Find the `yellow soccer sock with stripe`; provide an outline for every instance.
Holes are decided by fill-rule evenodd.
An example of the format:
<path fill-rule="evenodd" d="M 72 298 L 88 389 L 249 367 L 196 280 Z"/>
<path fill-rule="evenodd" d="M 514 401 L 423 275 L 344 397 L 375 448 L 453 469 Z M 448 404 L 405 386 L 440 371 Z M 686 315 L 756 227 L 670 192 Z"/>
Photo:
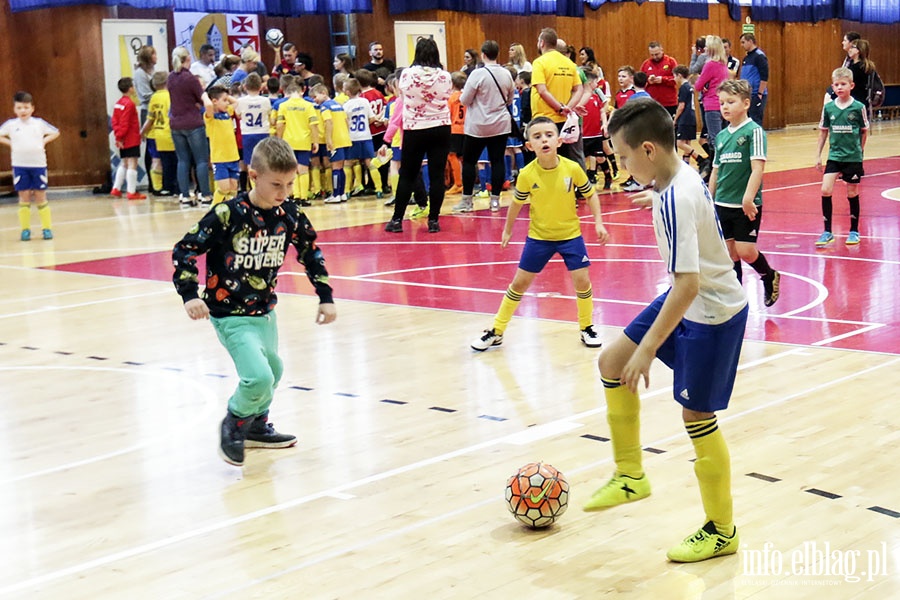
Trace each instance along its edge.
<path fill-rule="evenodd" d="M 717 419 L 714 415 L 711 419 L 684 423 L 694 447 L 697 458 L 694 464 L 694 469 L 698 480 L 703 506 L 708 520 L 712 521 L 720 534 L 727 536 L 732 536 L 734 531 L 731 486 L 730 454 L 723 435 L 717 424 Z"/>
<path fill-rule="evenodd" d="M 348 196 L 354 188 L 354 168 L 346 165 L 343 169 L 345 176 L 345 192 Z"/>
<path fill-rule="evenodd" d="M 292 190 L 293 192 L 293 196 L 295 200 L 299 200 L 302 198 L 301 193 L 301 181 L 304 177 L 304 174 L 298 174 L 295 178 L 293 182 Z"/>
<path fill-rule="evenodd" d="M 217 186 L 214 191 L 213 196 L 212 205 L 214 206 L 219 204 L 223 202 L 227 199 L 227 194 L 224 192 Z"/>
<path fill-rule="evenodd" d="M 324 170 L 324 178 L 322 186 L 325 191 L 330 195 L 333 194 L 333 171 L 332 167 L 329 167 Z"/>
<path fill-rule="evenodd" d="M 632 478 L 639 479 L 644 475 L 642 464 L 642 450 L 640 442 L 640 400 L 638 395 L 632 392 L 617 379 L 601 377 L 607 404 L 607 420 L 610 428 L 613 453 L 617 474 L 625 475 Z"/>
<path fill-rule="evenodd" d="M 22 230 L 30 229 L 30 203 L 26 202 L 27 203 L 19 203 L 18 211 L 18 215 L 20 224 Z"/>
<path fill-rule="evenodd" d="M 382 192 L 382 182 L 381 175 L 377 167 L 373 164 L 369 168 L 370 176 L 374 187 L 377 192 Z"/>
<path fill-rule="evenodd" d="M 154 190 L 158 191 L 162 190 L 163 186 L 163 175 L 162 171 L 152 170 L 149 173 L 151 181 Z"/>
<path fill-rule="evenodd" d="M 49 204 L 49 202 L 45 202 L 42 204 L 37 206 L 39 218 L 41 223 L 42 229 L 50 230 L 52 228 L 51 215 Z"/>
<path fill-rule="evenodd" d="M 298 199 L 307 200 L 309 195 L 310 189 L 310 181 L 309 172 L 299 174 L 297 178 L 299 181 L 299 194 Z"/>
<path fill-rule="evenodd" d="M 313 196 L 317 196 L 321 191 L 322 187 L 321 182 L 321 178 L 322 174 L 321 169 L 312 167 L 310 171 L 310 190 Z"/>
<path fill-rule="evenodd" d="M 579 329 L 582 330 L 592 325 L 592 319 L 593 303 L 592 286 L 585 291 L 576 291 L 576 300 L 578 319 Z"/>
<path fill-rule="evenodd" d="M 508 288 L 495 317 L 493 328 L 495 332 L 502 335 L 507 327 L 524 294 L 516 291 L 510 286 Z"/>
<path fill-rule="evenodd" d="M 357 163 L 352 166 L 354 178 L 354 188 L 349 188 L 352 189 L 364 186 L 363 185 L 362 170 L 362 165 L 359 163 Z"/>
<path fill-rule="evenodd" d="M 399 173 L 390 172 L 389 177 L 389 182 L 392 192 L 396 195 L 397 188 L 399 181 Z"/>

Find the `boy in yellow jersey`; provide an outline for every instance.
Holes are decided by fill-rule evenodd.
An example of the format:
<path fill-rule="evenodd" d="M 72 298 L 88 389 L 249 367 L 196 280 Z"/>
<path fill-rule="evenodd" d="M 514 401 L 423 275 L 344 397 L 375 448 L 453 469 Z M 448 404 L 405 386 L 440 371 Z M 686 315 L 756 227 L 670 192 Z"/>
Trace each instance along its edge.
<path fill-rule="evenodd" d="M 305 87 L 301 79 L 297 79 L 284 89 L 287 99 L 279 105 L 277 118 L 276 135 L 289 143 L 295 153 L 298 164 L 297 169 L 298 176 L 294 183 L 294 197 L 305 203 L 308 196 L 310 183 L 308 176 L 311 154 L 317 152 L 319 144 L 318 133 L 318 118 L 315 106 L 303 98 Z"/>
<path fill-rule="evenodd" d="M 624 167 L 641 184 L 654 186 L 634 203 L 650 206 L 658 249 L 672 285 L 640 313 L 601 353 L 598 363 L 605 394 L 616 471 L 609 481 L 594 493 L 583 509 L 590 511 L 609 508 L 650 496 L 650 486 L 641 461 L 639 384 L 648 385 L 651 362 L 657 357 L 673 370 L 672 396 L 681 406 L 684 425 L 697 454 L 693 467 L 698 482 L 706 523 L 666 553 L 672 562 L 696 562 L 737 552 L 740 542 L 733 520 L 729 450 L 717 422 L 716 412 L 727 408 L 733 388 L 748 314 L 746 295 L 736 277 L 710 191 L 705 187 L 700 175 L 677 156 L 673 120 L 665 108 L 650 97 L 631 100 L 614 113 L 607 128 Z"/>
<path fill-rule="evenodd" d="M 240 155 L 237 145 L 233 117 L 236 100 L 230 96 L 225 88 L 220 86 L 212 86 L 203 97 L 205 110 L 204 119 L 210 146 L 210 160 L 214 167 L 215 192 L 212 204 L 216 205 L 236 195 L 240 170 Z"/>
<path fill-rule="evenodd" d="M 326 153 L 332 169 L 333 187 L 333 194 L 326 198 L 324 202 L 330 204 L 348 200 L 345 191 L 346 177 L 343 168 L 346 157 L 345 153 L 351 146 L 347 117 L 341 105 L 335 100 L 329 98 L 328 90 L 324 84 L 317 84 L 310 91 L 319 108 L 319 114 L 324 131 L 324 141 L 327 148 Z"/>
<path fill-rule="evenodd" d="M 555 123 L 547 117 L 536 117 L 526 127 L 526 144 L 536 155 L 536 159 L 523 168 L 516 181 L 514 201 L 509 208 L 501 240 L 501 248 L 506 248 L 510 240 L 514 223 L 523 205 L 530 202 L 530 219 L 529 230 L 515 277 L 509 286 L 491 328 L 470 344 L 474 350 L 483 351 L 502 343 L 505 330 L 516 308 L 536 276 L 556 252 L 561 255 L 571 276 L 577 295 L 576 301 L 581 342 L 593 349 L 602 345 L 592 326 L 592 288 L 588 273 L 589 261 L 576 206 L 576 190 L 586 198 L 593 214 L 595 231 L 600 242 L 605 243 L 610 237 L 603 224 L 599 199 L 582 168 L 575 162 L 558 155 L 560 140 Z"/>
<path fill-rule="evenodd" d="M 162 196 L 171 196 L 177 188 L 177 159 L 169 122 L 169 114 L 171 101 L 169 93 L 166 88 L 167 76 L 166 72 L 158 71 L 151 77 L 151 84 L 155 90 L 148 104 L 148 115 L 140 134 L 148 139 L 147 150 L 152 158 L 150 176 L 155 190 L 159 190 L 158 194 Z"/>

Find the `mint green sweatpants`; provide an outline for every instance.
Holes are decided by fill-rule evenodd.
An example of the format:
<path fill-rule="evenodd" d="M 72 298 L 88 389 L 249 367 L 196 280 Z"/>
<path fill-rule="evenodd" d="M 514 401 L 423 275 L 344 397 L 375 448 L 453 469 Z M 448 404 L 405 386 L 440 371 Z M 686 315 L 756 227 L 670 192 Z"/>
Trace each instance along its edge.
<path fill-rule="evenodd" d="M 240 381 L 236 390 L 229 400 L 228 408 L 231 413 L 240 418 L 258 416 L 267 411 L 273 399 L 273 395 L 283 373 L 283 362 L 277 353 L 278 339 L 276 315 L 274 311 L 262 316 L 233 316 L 210 319 L 220 341 L 233 359 Z"/>

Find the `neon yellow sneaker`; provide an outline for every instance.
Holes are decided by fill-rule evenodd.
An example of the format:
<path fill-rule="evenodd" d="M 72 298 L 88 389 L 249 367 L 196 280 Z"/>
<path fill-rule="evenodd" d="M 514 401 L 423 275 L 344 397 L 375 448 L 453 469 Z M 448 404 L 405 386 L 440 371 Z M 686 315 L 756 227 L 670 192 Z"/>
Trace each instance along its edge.
<path fill-rule="evenodd" d="M 595 491 L 591 498 L 583 507 L 583 511 L 596 511 L 639 500 L 648 497 L 651 493 L 649 481 L 646 475 L 636 479 L 628 476 L 616 474 L 604 486 Z"/>
<path fill-rule="evenodd" d="M 667 557 L 670 561 L 682 563 L 697 562 L 720 556 L 730 555 L 737 552 L 739 545 L 739 536 L 736 528 L 731 536 L 725 536 L 719 533 L 711 520 L 695 533 L 686 538 L 677 546 L 667 551 Z"/>
<path fill-rule="evenodd" d="M 429 209 L 428 205 L 424 206 L 417 206 L 411 213 L 410 218 L 413 219 L 425 216 L 429 213 Z"/>

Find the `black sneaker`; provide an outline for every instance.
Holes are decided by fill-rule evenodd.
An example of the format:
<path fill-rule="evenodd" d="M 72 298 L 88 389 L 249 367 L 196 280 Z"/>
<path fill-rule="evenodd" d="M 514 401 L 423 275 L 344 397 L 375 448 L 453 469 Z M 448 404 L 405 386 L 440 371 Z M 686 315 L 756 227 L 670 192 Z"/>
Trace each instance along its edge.
<path fill-rule="evenodd" d="M 385 225 L 385 231 L 392 233 L 402 233 L 403 230 L 402 225 L 402 221 L 399 219 L 392 219 Z"/>
<path fill-rule="evenodd" d="M 761 278 L 764 286 L 764 303 L 766 307 L 770 307 L 778 300 L 780 292 L 780 272 L 771 269 L 769 273 Z"/>
<path fill-rule="evenodd" d="M 244 453 L 246 433 L 253 422 L 253 418 L 240 418 L 228 411 L 221 424 L 219 453 L 225 462 L 235 466 L 242 466 L 244 459 Z"/>
<path fill-rule="evenodd" d="M 428 219 L 428 233 L 436 233 L 441 231 L 438 219 Z"/>
<path fill-rule="evenodd" d="M 297 442 L 296 436 L 289 434 L 284 434 L 277 432 L 272 424 L 267 420 L 268 412 L 264 414 L 256 417 L 252 422 L 246 433 L 246 439 L 244 443 L 244 448 L 286 448 L 294 446 Z"/>

